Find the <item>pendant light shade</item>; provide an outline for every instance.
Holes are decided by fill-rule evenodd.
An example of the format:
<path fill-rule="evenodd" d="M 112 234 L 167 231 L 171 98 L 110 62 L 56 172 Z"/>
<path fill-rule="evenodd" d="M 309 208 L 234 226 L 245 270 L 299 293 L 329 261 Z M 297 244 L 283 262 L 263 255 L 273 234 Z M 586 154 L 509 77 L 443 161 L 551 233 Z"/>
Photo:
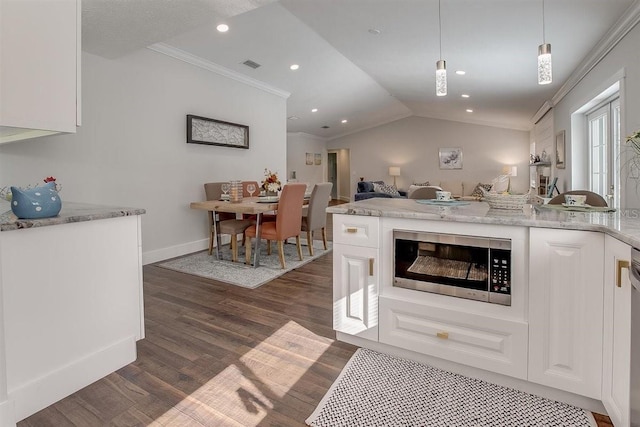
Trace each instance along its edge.
<path fill-rule="evenodd" d="M 551 49 L 551 45 L 545 41 L 545 25 L 544 0 L 542 2 L 543 44 L 539 45 L 538 50 L 537 72 L 538 76 L 538 84 L 543 85 L 552 83 L 552 70 Z"/>
<path fill-rule="evenodd" d="M 446 60 L 438 60 L 436 63 L 436 96 L 443 96 L 447 95 L 447 85 L 446 64 Z"/>
<path fill-rule="evenodd" d="M 440 58 L 436 63 L 436 96 L 443 96 L 447 95 L 447 85 L 446 66 L 446 62 Z M 441 1 L 439 0 L 438 3 L 439 33 L 440 57 L 442 59 L 442 36 L 441 13 Z"/>
<path fill-rule="evenodd" d="M 551 50 L 551 46 L 549 43 L 545 43 L 538 46 L 538 66 L 537 70 L 538 76 L 538 84 L 543 85 L 552 83 L 552 69 Z"/>

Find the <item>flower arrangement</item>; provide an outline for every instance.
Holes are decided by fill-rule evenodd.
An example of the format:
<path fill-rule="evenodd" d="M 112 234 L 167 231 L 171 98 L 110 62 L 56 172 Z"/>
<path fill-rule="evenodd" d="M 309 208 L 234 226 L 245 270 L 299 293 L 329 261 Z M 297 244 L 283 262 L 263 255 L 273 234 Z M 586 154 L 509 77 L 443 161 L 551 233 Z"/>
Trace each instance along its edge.
<path fill-rule="evenodd" d="M 265 178 L 263 182 L 262 187 L 265 191 L 270 192 L 278 192 L 281 188 L 281 183 L 278 178 L 277 173 L 273 173 L 272 171 L 265 168 L 264 172 Z"/>
<path fill-rule="evenodd" d="M 640 130 L 635 131 L 632 135 L 626 137 L 626 142 L 631 145 L 631 146 L 636 153 L 640 154 Z"/>

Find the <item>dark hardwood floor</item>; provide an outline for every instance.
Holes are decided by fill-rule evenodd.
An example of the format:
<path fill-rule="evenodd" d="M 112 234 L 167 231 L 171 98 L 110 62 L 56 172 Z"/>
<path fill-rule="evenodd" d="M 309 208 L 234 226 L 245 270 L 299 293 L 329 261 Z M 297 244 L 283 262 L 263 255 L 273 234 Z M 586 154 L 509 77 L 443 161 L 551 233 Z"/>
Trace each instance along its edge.
<path fill-rule="evenodd" d="M 138 360 L 18 423 L 18 427 L 112 426 L 302 426 L 357 348 L 337 341 L 332 326 L 332 255 L 328 254 L 257 289 L 246 289 L 149 265 L 144 267 L 144 281 L 146 338 L 138 343 Z"/>

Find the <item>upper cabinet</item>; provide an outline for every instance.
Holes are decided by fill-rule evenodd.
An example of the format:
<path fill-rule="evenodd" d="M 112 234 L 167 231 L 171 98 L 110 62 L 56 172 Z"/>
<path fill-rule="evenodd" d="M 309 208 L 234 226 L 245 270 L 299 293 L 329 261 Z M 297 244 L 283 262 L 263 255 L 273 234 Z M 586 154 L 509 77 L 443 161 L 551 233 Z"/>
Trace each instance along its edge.
<path fill-rule="evenodd" d="M 0 0 L 0 143 L 9 142 L 61 132 L 75 132 L 80 123 L 80 101 L 81 15 L 80 0 Z"/>

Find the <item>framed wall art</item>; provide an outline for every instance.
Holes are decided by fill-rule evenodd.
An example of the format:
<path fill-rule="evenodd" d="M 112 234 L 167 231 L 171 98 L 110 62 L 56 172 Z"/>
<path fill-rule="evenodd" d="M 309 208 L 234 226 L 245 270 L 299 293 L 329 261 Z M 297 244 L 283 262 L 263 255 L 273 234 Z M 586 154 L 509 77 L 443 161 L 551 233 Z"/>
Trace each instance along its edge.
<path fill-rule="evenodd" d="M 565 169 L 565 129 L 556 134 L 556 167 L 559 169 Z"/>
<path fill-rule="evenodd" d="M 462 169 L 462 149 L 458 147 L 459 148 L 439 148 L 439 163 L 440 169 Z"/>
<path fill-rule="evenodd" d="M 192 115 L 187 115 L 187 143 L 191 143 L 249 149 L 249 126 L 232 123 L 208 118 Z"/>
<path fill-rule="evenodd" d="M 314 161 L 314 157 L 313 153 L 306 153 L 305 162 L 306 165 L 313 165 Z"/>
<path fill-rule="evenodd" d="M 316 165 L 320 165 L 322 164 L 322 160 L 321 153 L 315 153 L 314 156 L 314 164 Z"/>

